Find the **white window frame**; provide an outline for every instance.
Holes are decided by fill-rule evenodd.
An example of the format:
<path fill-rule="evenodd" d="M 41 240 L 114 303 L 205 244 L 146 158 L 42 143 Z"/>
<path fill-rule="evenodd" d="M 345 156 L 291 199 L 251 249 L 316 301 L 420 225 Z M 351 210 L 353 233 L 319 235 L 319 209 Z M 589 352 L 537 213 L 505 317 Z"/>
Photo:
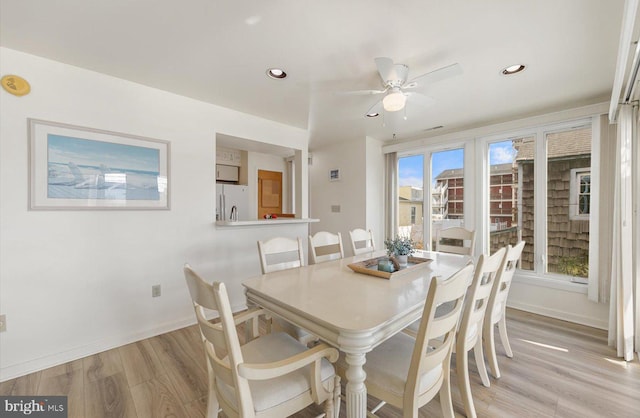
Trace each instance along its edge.
<path fill-rule="evenodd" d="M 592 156 L 596 156 L 595 150 L 599 149 L 600 122 L 598 116 L 591 117 L 549 124 L 478 138 L 477 159 L 480 163 L 482 175 L 477 176 L 477 187 L 480 192 L 478 202 L 480 208 L 476 222 L 481 227 L 476 229 L 480 237 L 480 248 L 483 253 L 488 253 L 490 236 L 489 217 L 490 207 L 489 146 L 493 143 L 502 142 L 511 138 L 533 136 L 535 140 L 535 152 L 534 183 L 539 186 L 535 187 L 534 250 L 534 271 L 518 270 L 516 280 L 524 283 L 533 284 L 580 293 L 590 293 L 597 288 L 598 254 L 598 236 L 597 205 L 591 205 L 589 219 L 590 225 L 589 270 L 588 286 L 583 282 L 572 280 L 571 276 L 546 272 L 547 248 L 547 165 L 546 138 L 548 134 L 591 125 L 592 133 Z M 592 157 L 591 170 L 591 201 L 597 203 L 599 182 L 599 171 L 596 159 Z M 517 204 L 521 205 L 521 196 L 519 192 Z M 522 227 L 520 218 L 518 218 L 518 228 Z M 523 179 L 519 176 L 519 186 Z"/>
<path fill-rule="evenodd" d="M 589 197 L 590 195 L 589 213 L 585 214 L 580 214 L 579 211 L 580 183 L 580 178 L 585 174 L 589 174 L 592 180 L 591 167 L 585 167 L 583 168 L 579 168 L 571 169 L 570 178 L 570 191 L 569 214 L 570 220 L 588 221 L 590 219 L 592 198 L 591 194 L 592 186 L 592 181 L 590 181 L 590 186 Z"/>
<path fill-rule="evenodd" d="M 431 169 L 431 161 L 433 154 L 445 151 L 450 151 L 458 149 L 463 149 L 463 169 L 464 193 L 463 197 L 464 201 L 464 207 L 463 214 L 465 228 L 473 229 L 475 224 L 475 183 L 469 180 L 473 178 L 474 167 L 475 151 L 475 140 L 472 138 L 456 141 L 438 142 L 405 152 L 398 152 L 398 162 L 401 158 L 419 155 L 423 155 L 423 211 L 422 215 L 423 223 L 423 242 L 426 249 L 431 249 L 431 224 L 433 207 L 433 203 L 431 198 L 432 186 L 430 180 L 432 176 Z"/>

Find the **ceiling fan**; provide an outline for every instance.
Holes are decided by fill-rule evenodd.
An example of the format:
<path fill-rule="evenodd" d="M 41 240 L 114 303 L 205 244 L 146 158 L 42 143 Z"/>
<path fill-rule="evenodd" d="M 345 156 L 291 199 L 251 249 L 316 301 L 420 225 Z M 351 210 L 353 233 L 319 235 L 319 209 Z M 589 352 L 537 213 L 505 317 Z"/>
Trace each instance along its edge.
<path fill-rule="evenodd" d="M 369 95 L 384 94 L 384 97 L 373 105 L 364 115 L 371 116 L 381 113 L 382 109 L 388 112 L 394 112 L 404 109 L 407 101 L 423 105 L 431 104 L 434 100 L 429 97 L 414 91 L 407 91 L 414 89 L 421 88 L 447 78 L 463 73 L 460 65 L 456 63 L 435 70 L 421 75 L 408 81 L 409 66 L 402 64 L 395 64 L 391 58 L 383 57 L 375 58 L 375 63 L 379 74 L 381 78 L 384 89 L 380 90 L 367 90 L 350 92 L 350 94 L 360 94 Z"/>

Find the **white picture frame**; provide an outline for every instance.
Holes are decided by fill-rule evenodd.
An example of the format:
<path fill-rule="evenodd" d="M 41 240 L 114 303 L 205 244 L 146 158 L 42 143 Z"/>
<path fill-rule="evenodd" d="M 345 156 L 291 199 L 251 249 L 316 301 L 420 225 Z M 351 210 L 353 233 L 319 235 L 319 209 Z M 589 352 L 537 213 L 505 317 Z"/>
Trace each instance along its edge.
<path fill-rule="evenodd" d="M 36 119 L 28 119 L 29 141 L 29 210 L 101 210 L 109 209 L 132 210 L 170 210 L 169 156 L 171 143 L 162 140 Z"/>

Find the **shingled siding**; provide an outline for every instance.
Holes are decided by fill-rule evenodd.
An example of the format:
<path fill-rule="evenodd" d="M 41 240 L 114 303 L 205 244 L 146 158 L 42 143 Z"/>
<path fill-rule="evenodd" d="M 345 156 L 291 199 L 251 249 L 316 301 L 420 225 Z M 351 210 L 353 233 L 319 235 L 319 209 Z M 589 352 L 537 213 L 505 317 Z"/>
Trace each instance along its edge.
<path fill-rule="evenodd" d="M 547 220 L 548 246 L 547 250 L 548 264 L 548 272 L 555 273 L 568 274 L 567 268 L 575 267 L 575 264 L 588 266 L 589 234 L 589 221 L 570 220 L 569 211 L 570 183 L 571 169 L 590 167 L 590 156 L 576 157 L 548 161 L 547 206 Z M 534 218 L 533 171 L 533 164 L 523 162 L 522 197 L 522 238 L 527 242 L 522 257 L 522 269 L 533 270 L 534 266 L 533 241 L 534 237 L 533 222 Z M 576 274 L 587 278 L 588 274 Z"/>
<path fill-rule="evenodd" d="M 522 198 L 522 238 L 526 243 L 521 258 L 521 268 L 524 270 L 534 270 L 535 265 L 534 260 L 534 249 L 533 245 L 534 241 L 534 166 L 533 162 L 522 162 L 522 186 L 521 190 Z"/>
<path fill-rule="evenodd" d="M 499 249 L 508 245 L 516 245 L 518 241 L 517 231 L 517 227 L 516 226 L 498 231 L 494 231 L 490 232 L 490 254 L 494 254 Z"/>
<path fill-rule="evenodd" d="M 547 192 L 548 197 L 547 204 L 548 246 L 547 250 L 548 258 L 548 271 L 555 273 L 571 274 L 565 269 L 576 263 L 587 263 L 586 274 L 572 274 L 588 278 L 589 225 L 589 220 L 570 220 L 569 211 L 570 183 L 570 174 L 572 169 L 590 167 L 590 157 L 577 158 L 549 161 Z"/>

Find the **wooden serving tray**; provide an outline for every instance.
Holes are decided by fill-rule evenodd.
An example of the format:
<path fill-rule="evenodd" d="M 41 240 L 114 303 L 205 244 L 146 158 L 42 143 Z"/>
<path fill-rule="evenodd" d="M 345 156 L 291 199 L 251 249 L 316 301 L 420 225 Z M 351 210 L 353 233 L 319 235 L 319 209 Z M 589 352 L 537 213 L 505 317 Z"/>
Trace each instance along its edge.
<path fill-rule="evenodd" d="M 366 274 L 387 279 L 389 279 L 415 269 L 428 262 L 432 261 L 431 259 L 411 256 L 408 257 L 408 266 L 392 273 L 378 270 L 378 261 L 382 259 L 387 259 L 390 257 L 382 256 L 355 263 L 349 264 L 348 265 L 354 272 Z"/>

